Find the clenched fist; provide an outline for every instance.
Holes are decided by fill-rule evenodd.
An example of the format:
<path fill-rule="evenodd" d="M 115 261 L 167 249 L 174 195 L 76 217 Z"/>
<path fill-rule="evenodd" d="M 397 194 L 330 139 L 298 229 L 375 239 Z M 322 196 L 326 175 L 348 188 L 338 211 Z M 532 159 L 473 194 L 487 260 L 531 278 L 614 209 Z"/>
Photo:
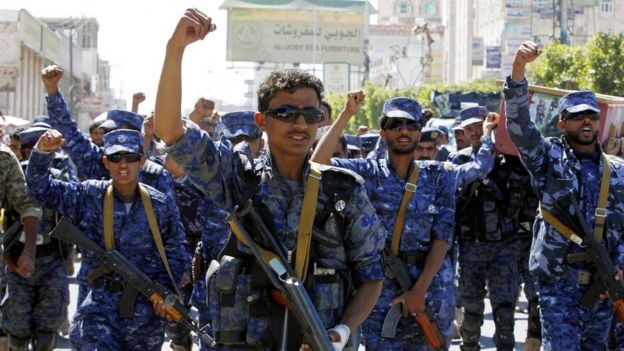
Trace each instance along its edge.
<path fill-rule="evenodd" d="M 50 129 L 43 134 L 35 145 L 35 149 L 44 152 L 52 152 L 61 147 L 65 144 L 65 140 L 60 132 L 54 129 Z"/>
<path fill-rule="evenodd" d="M 57 92 L 58 88 L 58 83 L 63 75 L 63 70 L 59 67 L 55 65 L 49 65 L 44 68 L 41 72 L 41 78 L 45 88 L 48 96 L 52 96 Z"/>

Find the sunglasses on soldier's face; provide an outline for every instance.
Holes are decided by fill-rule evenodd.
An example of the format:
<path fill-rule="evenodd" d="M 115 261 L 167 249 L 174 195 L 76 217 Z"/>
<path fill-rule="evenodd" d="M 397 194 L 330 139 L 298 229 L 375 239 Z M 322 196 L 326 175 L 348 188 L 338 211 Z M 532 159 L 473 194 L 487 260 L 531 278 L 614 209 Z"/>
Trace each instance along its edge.
<path fill-rule="evenodd" d="M 299 117 L 299 115 L 303 115 L 304 119 L 307 124 L 313 124 L 318 123 L 322 120 L 324 116 L 323 111 L 317 108 L 310 107 L 301 109 L 291 106 L 281 106 L 269 109 L 264 114 L 273 118 L 292 123 L 296 121 Z"/>
<path fill-rule="evenodd" d="M 593 121 L 597 121 L 600 119 L 600 115 L 597 113 L 593 111 L 580 111 L 582 112 L 570 113 L 565 114 L 564 118 L 563 119 L 564 121 L 569 120 L 582 120 L 587 117 L 591 120 Z"/>
<path fill-rule="evenodd" d="M 137 153 L 116 153 L 114 154 L 106 156 L 108 160 L 113 163 L 119 163 L 123 159 L 128 163 L 138 162 L 141 158 L 142 155 Z"/>
<path fill-rule="evenodd" d="M 401 131 L 404 127 L 409 131 L 419 131 L 422 129 L 422 125 L 418 122 L 411 120 L 401 120 L 393 118 L 386 123 L 384 129 L 394 131 Z"/>

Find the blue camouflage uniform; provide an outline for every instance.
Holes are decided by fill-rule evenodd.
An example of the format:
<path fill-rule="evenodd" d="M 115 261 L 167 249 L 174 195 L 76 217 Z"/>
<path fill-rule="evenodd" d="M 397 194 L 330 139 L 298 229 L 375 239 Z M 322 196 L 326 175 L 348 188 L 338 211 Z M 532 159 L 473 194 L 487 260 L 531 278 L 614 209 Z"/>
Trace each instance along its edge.
<path fill-rule="evenodd" d="M 455 205 L 453 188 L 454 182 L 452 174 L 440 163 L 433 161 L 420 161 L 418 165 L 420 172 L 417 182 L 416 190 L 407 207 L 402 237 L 399 248 L 399 257 L 405 262 L 412 277 L 417 280 L 424 266 L 425 259 L 433 240 L 447 241 L 452 246 L 454 213 Z M 389 247 L 403 194 L 406 188 L 406 180 L 397 175 L 386 152 L 384 157 L 369 159 L 332 159 L 332 164 L 352 170 L 364 178 L 366 191 L 386 230 L 385 244 Z M 392 300 L 400 295 L 400 287 L 394 279 L 386 279 L 381 294 L 373 311 L 363 325 L 364 336 L 367 349 L 378 350 L 428 350 L 424 335 L 412 317 L 402 317 L 397 327 L 395 338 L 385 338 L 380 336 L 383 322 L 389 309 L 388 305 Z M 432 312 L 435 319 L 449 346 L 452 329 L 454 299 L 455 291 L 453 283 L 454 278 L 451 259 L 447 256 L 428 289 L 425 299 L 425 304 Z M 404 98 L 387 100 L 384 106 L 384 118 L 400 117 L 420 121 L 421 117 L 421 107 L 415 100 Z"/>
<path fill-rule="evenodd" d="M 53 350 L 56 333 L 66 316 L 65 310 L 69 302 L 69 294 L 67 272 L 67 267 L 64 261 L 68 253 L 66 245 L 62 244 L 57 240 L 50 238 L 49 233 L 56 224 L 56 213 L 48 208 L 44 208 L 42 217 L 38 224 L 35 258 L 35 270 L 31 276 L 26 278 L 15 272 L 8 272 L 7 276 L 8 284 L 7 292 L 2 301 L 2 323 L 9 336 L 10 348 L 17 350 L 27 350 L 30 339 L 36 346 L 37 350 Z M 49 129 L 40 127 L 31 127 L 19 133 L 21 149 L 33 147 L 41 135 Z M 18 259 L 24 247 L 24 236 L 17 242 L 8 253 L 15 263 Z M 54 178 L 67 180 L 60 170 L 52 168 L 51 172 Z M 25 169 L 28 163 L 26 160 L 21 166 Z"/>
<path fill-rule="evenodd" d="M 164 339 L 165 320 L 156 315 L 150 302 L 144 296 L 138 296 L 134 308 L 134 317 L 122 318 L 117 314 L 121 291 L 115 281 L 118 277 L 113 274 L 100 278 L 92 284 L 87 282 L 87 274 L 101 265 L 90 252 L 85 252 L 77 279 L 83 284 L 89 284 L 89 292 L 78 308 L 70 329 L 70 340 L 75 348 L 82 350 L 160 350 Z M 85 235 L 103 247 L 103 215 L 104 196 L 110 181 L 90 180 L 79 183 L 67 183 L 51 179 L 48 170 L 50 155 L 34 150 L 27 171 L 29 193 L 40 205 L 52 208 L 71 219 Z M 141 199 L 137 192 L 134 199 L 123 199 L 115 193 L 114 200 L 113 228 L 116 249 L 151 279 L 173 291 L 173 287 L 154 242 Z M 179 214 L 170 195 L 164 194 L 149 186 L 144 185 L 150 196 L 170 267 L 175 281 L 179 283 L 184 269 L 188 267 L 189 259 Z M 105 135 L 105 150 L 113 152 L 127 151 L 138 152 L 143 139 L 139 132 L 127 130 L 118 130 Z"/>
<path fill-rule="evenodd" d="M 185 136 L 168 150 L 178 163 L 184 166 L 186 174 L 201 191 L 223 208 L 232 209 L 234 205 L 242 205 L 251 197 L 278 241 L 288 250 L 294 250 L 305 184 L 286 181 L 272 165 L 272 161 L 268 147 L 256 160 L 251 155 L 249 145 L 243 141 L 232 152 L 228 142 L 214 142 L 191 121 L 183 121 L 186 128 Z M 317 217 L 324 217 L 331 208 L 331 213 L 323 229 L 332 235 L 343 235 L 335 229 L 336 221 L 343 221 L 345 232 L 342 237 L 343 243 L 336 247 L 313 242 L 314 260 L 317 264 L 310 262 L 309 268 L 334 269 L 336 273 L 325 278 L 329 280 L 325 283 L 311 271 L 306 282 L 306 287 L 325 327 L 330 328 L 338 323 L 348 299 L 344 294 L 348 291 L 338 273 L 350 275 L 355 288 L 365 282 L 383 279 L 383 270 L 380 251 L 383 245 L 384 230 L 364 191 L 361 178 L 345 170 L 325 166 L 318 199 Z M 241 264 L 241 260 L 224 254 L 219 272 L 210 279 L 208 291 L 211 316 L 214 322 L 215 336 L 219 344 L 239 345 L 244 344 L 270 348 L 277 343 L 281 334 L 281 320 L 284 308 L 268 297 L 262 285 L 256 289 L 257 280 L 264 276 L 256 264 Z M 298 329 L 287 335 L 292 346 L 301 341 Z M 231 251 L 245 251 L 238 241 L 234 241 L 236 248 Z M 236 289 L 215 290 L 233 284 Z M 309 173 L 307 166 L 304 172 L 304 180 Z M 290 327 L 297 326 L 291 319 Z M 338 195 L 346 197 L 335 200 Z"/>
<path fill-rule="evenodd" d="M 614 311 L 607 299 L 599 301 L 593 309 L 587 309 L 580 306 L 580 302 L 590 285 L 577 283 L 579 272 L 591 270 L 589 262 L 568 263 L 568 254 L 580 252 L 581 248 L 574 244 L 538 215 L 535 223 L 529 265 L 532 274 L 536 277 L 541 317 L 543 350 L 604 350 L 610 321 Z M 507 128 L 520 154 L 521 160 L 531 176 L 532 185 L 543 208 L 555 213 L 553 202 L 571 190 L 577 197 L 588 228 L 593 228 L 598 200 L 603 163 L 601 159 L 602 151 L 598 142 L 594 153 L 582 153 L 572 150 L 565 138 L 544 138 L 530 119 L 528 97 L 528 84 L 526 80 L 517 82 L 508 77 L 504 91 L 506 102 Z M 622 270 L 624 266 L 624 242 L 621 235 L 624 225 L 624 190 L 624 173 L 622 160 L 614 156 L 608 156 L 611 164 L 611 177 L 606 212 L 606 225 L 602 241 L 614 264 Z M 558 111 L 578 112 L 587 110 L 600 111 L 593 92 L 577 92 L 569 94 L 559 100 Z M 572 210 L 566 207 L 568 214 L 574 218 Z M 624 335 L 622 329 L 618 329 L 617 336 Z"/>
<path fill-rule="evenodd" d="M 58 92 L 51 96 L 45 96 L 48 104 L 48 111 L 52 127 L 60 131 L 66 139 L 65 149 L 78 168 L 79 173 L 87 179 L 109 179 L 109 174 L 101 161 L 103 153 L 100 147 L 90 141 L 78 128 L 76 121 L 72 118 L 61 93 Z M 149 185 L 166 194 L 174 193 L 172 176 L 163 167 L 156 163 L 149 160 L 144 165 L 139 176 L 139 181 Z M 108 112 L 107 128 L 118 128 L 124 124 L 136 130 L 140 130 L 142 125 L 142 117 L 129 111 L 113 110 Z M 100 127 L 104 128 L 104 122 Z"/>
<path fill-rule="evenodd" d="M 484 177 L 472 182 L 457 182 L 459 194 L 457 205 L 456 238 L 458 246 L 459 279 L 458 283 L 459 298 L 464 309 L 464 318 L 461 329 L 462 339 L 462 350 L 479 350 L 480 327 L 483 323 L 484 301 L 486 294 L 486 282 L 489 291 L 496 329 L 494 341 L 499 350 L 511 350 L 514 346 L 514 306 L 517 290 L 517 255 L 515 234 L 519 224 L 517 215 L 509 205 L 509 199 L 513 194 L 509 189 L 509 180 L 515 176 L 502 154 L 495 158 L 490 172 Z M 477 155 L 485 153 L 492 155 L 492 140 L 488 137 L 483 135 L 480 148 L 468 147 L 455 154 L 452 161 L 456 166 L 477 160 Z M 483 121 L 488 112 L 486 108 L 479 106 L 465 109 L 460 112 L 463 127 Z"/>

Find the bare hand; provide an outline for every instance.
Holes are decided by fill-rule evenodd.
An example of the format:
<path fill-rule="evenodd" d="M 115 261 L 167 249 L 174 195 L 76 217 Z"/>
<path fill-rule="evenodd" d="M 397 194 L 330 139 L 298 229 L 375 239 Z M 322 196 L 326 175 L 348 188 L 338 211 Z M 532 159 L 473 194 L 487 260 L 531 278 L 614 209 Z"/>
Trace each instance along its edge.
<path fill-rule="evenodd" d="M 146 97 L 145 94 L 141 92 L 138 92 L 133 94 L 133 104 L 137 104 L 137 105 L 144 101 L 145 101 Z"/>
<path fill-rule="evenodd" d="M 190 118 L 193 122 L 198 123 L 202 121 L 205 118 L 212 117 L 215 105 L 214 101 L 202 97 L 197 100 L 194 109 L 190 114 Z"/>
<path fill-rule="evenodd" d="M 196 8 L 189 8 L 180 19 L 169 42 L 170 44 L 183 49 L 190 44 L 196 41 L 204 39 L 208 33 L 216 30 L 216 25 L 212 23 L 212 19 Z"/>
<path fill-rule="evenodd" d="M 25 251 L 23 251 L 20 256 L 17 263 L 16 272 L 21 276 L 25 278 L 29 278 L 35 270 L 35 260 L 33 254 Z"/>
<path fill-rule="evenodd" d="M 330 341 L 333 342 L 339 342 L 340 340 L 340 336 L 337 332 L 333 331 L 328 331 L 328 336 Z M 313 351 L 311 345 L 307 344 L 302 344 L 299 350 L 302 351 Z"/>
<path fill-rule="evenodd" d="M 419 291 L 422 289 L 412 288 L 412 289 L 404 293 L 392 300 L 389 306 L 391 307 L 398 303 L 402 303 L 402 314 L 404 318 L 410 315 L 414 316 L 423 314 L 425 311 L 425 291 Z"/>
<path fill-rule="evenodd" d="M 349 117 L 355 115 L 360 109 L 365 99 L 365 93 L 361 90 L 355 90 L 347 93 L 347 100 L 343 110 L 344 112 L 348 113 Z"/>
<path fill-rule="evenodd" d="M 514 65 L 521 65 L 523 66 L 537 59 L 541 53 L 542 49 L 541 51 L 536 43 L 527 41 L 521 44 L 521 45 L 517 50 L 516 55 L 514 61 Z"/>
<path fill-rule="evenodd" d="M 35 145 L 35 149 L 44 152 L 50 152 L 54 151 L 65 144 L 65 140 L 60 132 L 54 129 L 50 129 L 43 134 Z"/>
<path fill-rule="evenodd" d="M 499 122 L 500 118 L 498 114 L 494 112 L 490 112 L 486 117 L 483 123 L 483 135 L 489 136 L 491 134 L 492 130 L 496 128 Z"/>
<path fill-rule="evenodd" d="M 63 70 L 58 66 L 54 65 L 50 65 L 41 70 L 41 78 L 48 95 L 50 96 L 56 93 L 58 89 L 58 83 L 63 75 Z"/>
<path fill-rule="evenodd" d="M 149 116 L 144 119 L 143 124 L 143 128 L 144 136 L 147 137 L 152 137 L 154 134 L 154 113 L 152 112 Z"/>
<path fill-rule="evenodd" d="M 616 274 L 614 277 L 614 279 L 622 284 L 624 281 L 624 274 L 622 270 L 618 267 L 616 267 Z M 605 294 L 600 294 L 600 299 L 604 299 L 602 300 L 609 298 L 609 296 L 608 292 L 603 293 Z"/>
<path fill-rule="evenodd" d="M 183 167 L 178 164 L 171 156 L 167 154 L 164 159 L 164 165 L 163 165 L 174 177 L 178 178 L 184 175 L 184 171 Z"/>

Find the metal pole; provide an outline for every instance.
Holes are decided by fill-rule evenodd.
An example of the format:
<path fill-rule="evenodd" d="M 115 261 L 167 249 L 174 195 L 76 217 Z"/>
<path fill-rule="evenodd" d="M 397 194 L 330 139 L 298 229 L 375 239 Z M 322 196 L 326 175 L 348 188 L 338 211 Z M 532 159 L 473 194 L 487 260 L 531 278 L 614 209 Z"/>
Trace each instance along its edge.
<path fill-rule="evenodd" d="M 560 0 L 560 43 L 566 45 L 570 44 L 569 43 L 568 34 L 568 27 L 567 8 L 568 10 L 567 4 L 567 0 Z"/>
<path fill-rule="evenodd" d="M 313 69 L 313 74 L 316 75 L 316 63 L 317 43 L 317 32 L 318 28 L 317 19 L 317 12 L 315 9 L 313 12 L 313 24 L 314 28 L 313 43 L 312 59 Z"/>
<path fill-rule="evenodd" d="M 68 105 L 70 113 L 75 119 L 76 117 L 73 110 L 74 106 L 74 102 L 73 69 L 73 22 L 70 16 L 69 39 L 69 98 Z"/>

